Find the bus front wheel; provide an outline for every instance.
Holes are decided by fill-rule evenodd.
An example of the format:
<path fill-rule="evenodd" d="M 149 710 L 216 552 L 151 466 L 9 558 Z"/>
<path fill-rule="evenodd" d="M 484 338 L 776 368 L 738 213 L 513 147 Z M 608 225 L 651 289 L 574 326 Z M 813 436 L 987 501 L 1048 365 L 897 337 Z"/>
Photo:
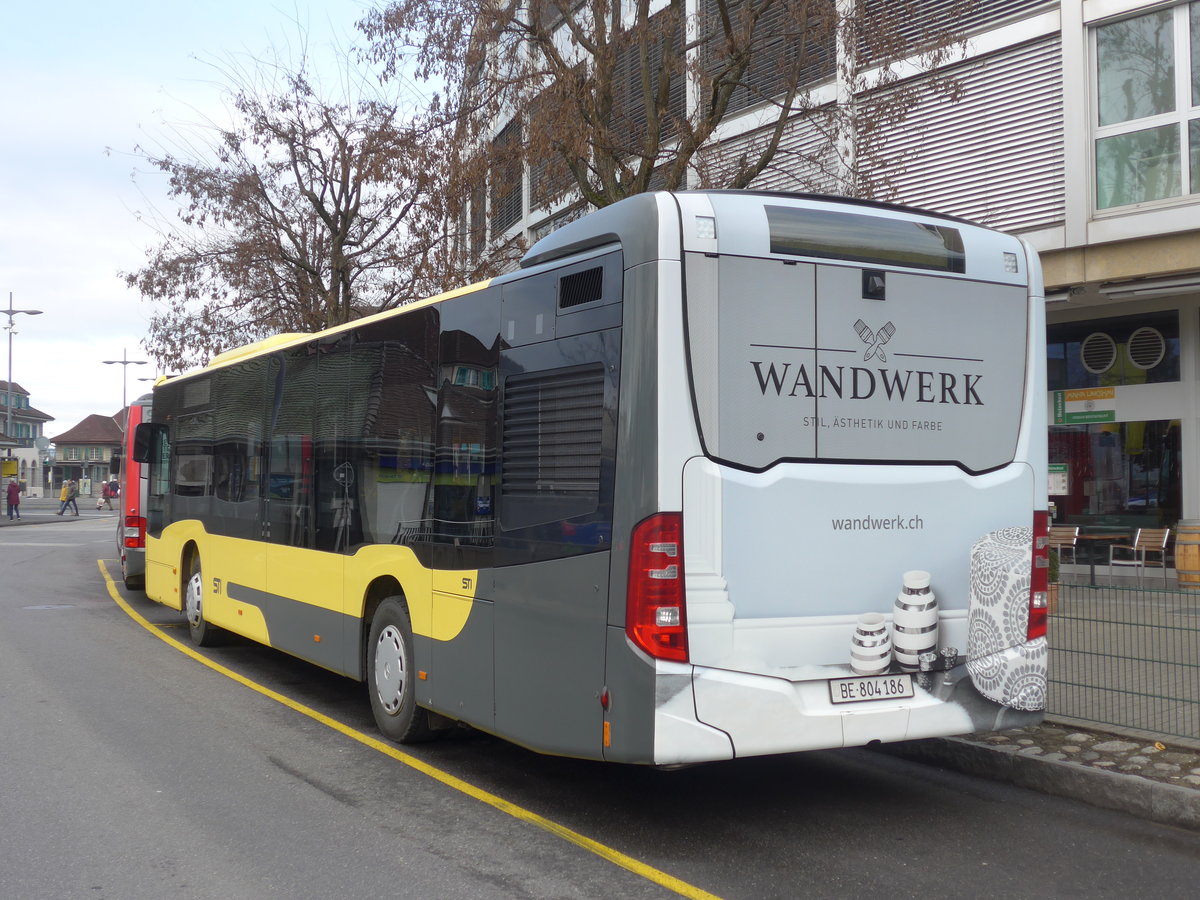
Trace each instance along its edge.
<path fill-rule="evenodd" d="M 200 556 L 194 553 L 191 560 L 190 573 L 185 585 L 184 612 L 188 625 L 190 638 L 196 646 L 205 647 L 217 645 L 220 638 L 220 630 L 205 620 L 203 613 L 204 584 Z"/>
<path fill-rule="evenodd" d="M 372 620 L 368 641 L 367 677 L 371 706 L 379 729 L 388 738 L 399 743 L 414 743 L 428 740 L 433 736 L 427 711 L 416 704 L 415 669 L 413 663 L 413 640 L 410 616 L 402 598 L 390 597 L 382 601 Z"/>

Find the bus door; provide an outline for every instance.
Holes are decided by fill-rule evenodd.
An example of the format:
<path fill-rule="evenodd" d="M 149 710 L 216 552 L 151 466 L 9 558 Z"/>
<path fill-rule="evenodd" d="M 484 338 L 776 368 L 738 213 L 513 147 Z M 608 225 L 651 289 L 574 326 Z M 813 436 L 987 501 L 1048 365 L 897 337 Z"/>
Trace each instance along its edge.
<path fill-rule="evenodd" d="M 272 358 L 269 376 L 265 473 L 262 503 L 263 537 L 267 543 L 265 591 L 259 601 L 280 614 L 267 616 L 271 645 L 337 671 L 342 669 L 346 636 L 343 602 L 344 557 L 337 553 L 315 554 L 316 503 L 314 417 L 316 399 L 322 390 L 318 369 L 320 356 L 318 345 L 311 344 L 281 352 Z"/>

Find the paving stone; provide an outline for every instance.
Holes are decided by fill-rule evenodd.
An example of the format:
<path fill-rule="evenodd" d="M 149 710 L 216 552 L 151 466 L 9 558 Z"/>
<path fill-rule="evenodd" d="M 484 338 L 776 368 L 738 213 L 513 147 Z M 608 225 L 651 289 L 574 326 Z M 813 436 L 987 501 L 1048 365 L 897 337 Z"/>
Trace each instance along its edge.
<path fill-rule="evenodd" d="M 1157 758 L 1161 761 L 1179 765 L 1185 765 L 1192 762 L 1195 758 L 1194 754 L 1176 751 L 1166 751 L 1161 753 Z"/>
<path fill-rule="evenodd" d="M 1040 756 L 1044 752 L 1041 747 L 1033 746 L 1027 746 L 1022 748 L 1019 752 L 1023 755 Z"/>
<path fill-rule="evenodd" d="M 1176 773 L 1182 770 L 1179 766 L 1174 764 L 1157 762 L 1153 764 L 1153 768 L 1159 772 L 1168 773 Z"/>
<path fill-rule="evenodd" d="M 1024 746 L 1031 746 L 1037 743 L 1033 740 L 1028 738 L 1017 739 L 1017 744 Z"/>
<path fill-rule="evenodd" d="M 1138 744 L 1126 741 L 1116 740 L 1109 740 L 1094 745 L 1093 749 L 1098 752 L 1105 753 L 1120 753 L 1132 751 L 1138 749 Z"/>
<path fill-rule="evenodd" d="M 1082 744 L 1090 742 L 1093 738 L 1091 735 L 1080 733 L 1073 733 L 1066 736 L 1063 740 L 1075 743 Z"/>
<path fill-rule="evenodd" d="M 1081 753 L 1081 759 L 1087 762 L 1098 760 L 1100 758 L 1100 754 L 1094 751 L 1090 750 Z"/>
<path fill-rule="evenodd" d="M 1200 786 L 1200 775 L 1194 774 L 1184 775 L 1180 780 L 1181 782 L 1189 785 Z"/>
<path fill-rule="evenodd" d="M 1114 767 L 1117 765 L 1114 761 L 1108 760 L 1096 760 L 1091 763 L 1092 767 L 1103 768 Z"/>
<path fill-rule="evenodd" d="M 1138 755 L 1127 757 L 1127 762 L 1132 764 L 1143 765 L 1147 764 L 1151 761 L 1148 756 Z"/>

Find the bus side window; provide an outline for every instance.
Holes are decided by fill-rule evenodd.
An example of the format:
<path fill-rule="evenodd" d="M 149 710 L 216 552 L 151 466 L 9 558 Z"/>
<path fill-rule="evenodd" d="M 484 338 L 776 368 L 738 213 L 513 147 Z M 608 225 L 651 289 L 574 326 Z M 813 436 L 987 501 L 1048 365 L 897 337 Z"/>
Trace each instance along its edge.
<path fill-rule="evenodd" d="M 499 312 L 495 289 L 489 289 L 442 305 L 438 410 L 431 517 L 433 542 L 440 546 L 435 564 L 473 569 L 490 563 L 495 517 L 493 486 L 496 480 L 496 451 L 499 344 Z"/>

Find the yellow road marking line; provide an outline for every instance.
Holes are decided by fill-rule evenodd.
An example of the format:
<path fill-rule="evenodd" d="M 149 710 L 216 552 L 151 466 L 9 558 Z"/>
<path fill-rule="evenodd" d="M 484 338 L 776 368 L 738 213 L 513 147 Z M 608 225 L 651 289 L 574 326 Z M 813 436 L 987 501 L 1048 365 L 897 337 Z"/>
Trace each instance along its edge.
<path fill-rule="evenodd" d="M 637 875 L 683 896 L 697 900 L 721 900 L 717 896 L 701 889 L 511 802 L 412 756 L 385 742 L 350 727 L 213 661 L 186 644 L 164 633 L 135 610 L 121 597 L 103 560 L 97 559 L 98 567 L 106 583 L 109 595 L 128 616 L 152 634 L 172 647 L 212 670 L 262 695 L 314 720 L 447 786 L 513 817 L 542 829 Z"/>

